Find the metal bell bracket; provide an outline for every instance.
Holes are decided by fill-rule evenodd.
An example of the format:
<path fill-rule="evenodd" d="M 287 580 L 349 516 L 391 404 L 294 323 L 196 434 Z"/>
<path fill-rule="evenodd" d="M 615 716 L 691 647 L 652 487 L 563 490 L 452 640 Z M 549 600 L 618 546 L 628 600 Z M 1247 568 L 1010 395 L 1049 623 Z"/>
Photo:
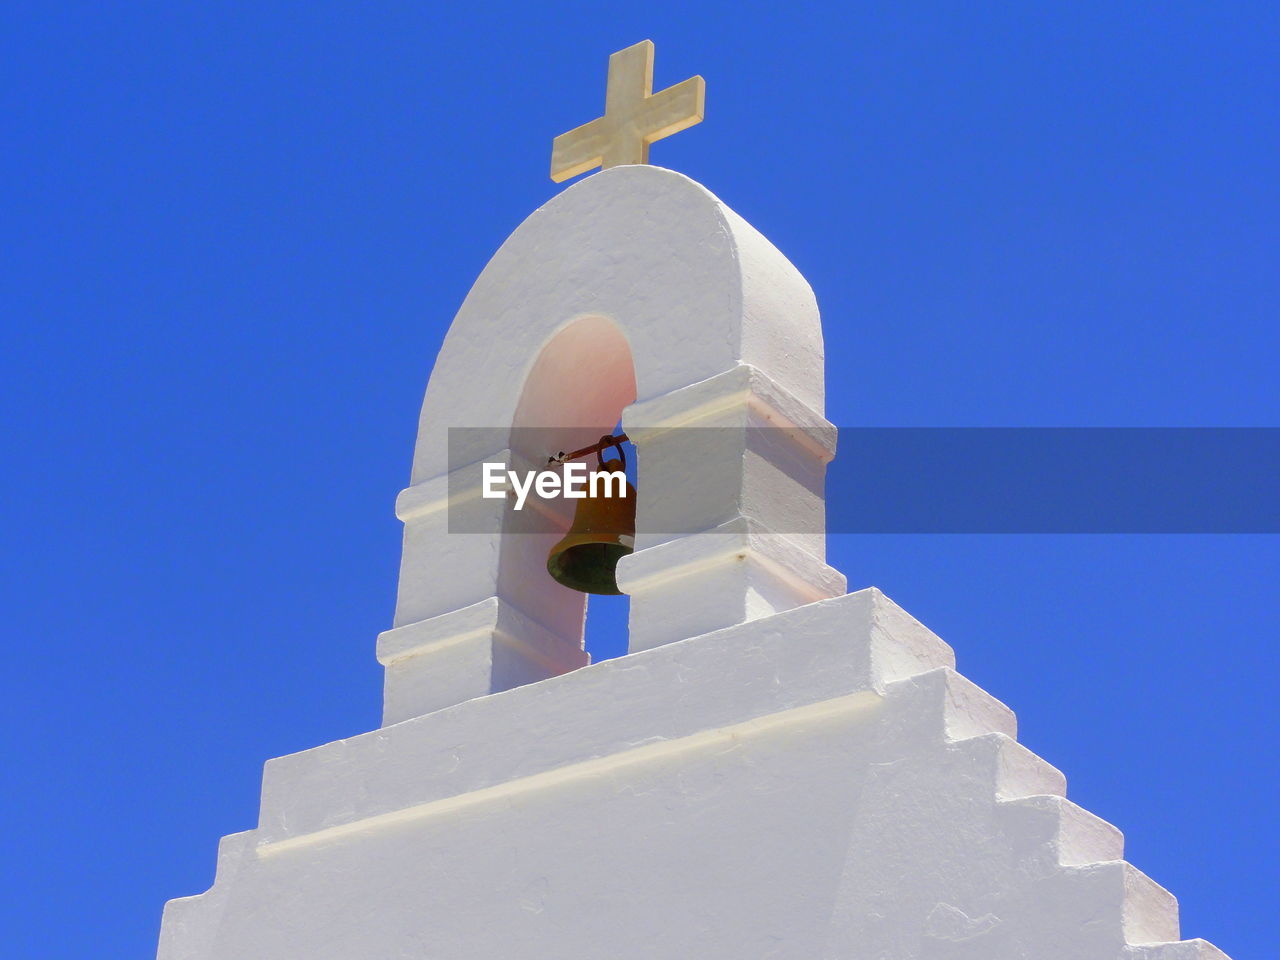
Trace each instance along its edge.
<path fill-rule="evenodd" d="M 603 436 L 595 443 L 570 453 L 561 452 L 548 458 L 548 463 L 556 463 L 560 464 L 583 457 L 591 453 L 596 453 L 598 462 L 602 468 L 604 464 L 603 451 L 611 447 L 616 448 L 625 470 L 626 458 L 621 444 L 630 440 L 624 432 L 615 436 L 607 434 Z"/>

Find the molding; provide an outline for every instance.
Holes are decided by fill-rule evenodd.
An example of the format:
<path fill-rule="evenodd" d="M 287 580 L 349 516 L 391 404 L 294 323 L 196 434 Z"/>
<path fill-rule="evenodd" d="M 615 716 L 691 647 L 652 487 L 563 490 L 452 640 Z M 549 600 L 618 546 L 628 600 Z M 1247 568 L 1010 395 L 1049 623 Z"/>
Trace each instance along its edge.
<path fill-rule="evenodd" d="M 754 365 L 742 363 L 732 369 L 657 397 L 632 404 L 623 411 L 623 425 L 629 437 L 639 446 L 677 428 L 696 427 L 723 414 L 744 408 L 764 423 L 757 425 L 790 430 L 796 444 L 824 463 L 834 458 L 838 431 L 823 415 L 782 387 Z"/>
<path fill-rule="evenodd" d="M 410 659 L 439 652 L 472 639 L 488 636 L 515 649 L 557 674 L 586 665 L 590 661 L 581 647 L 574 647 L 548 628 L 507 601 L 496 597 L 491 597 L 451 612 L 394 628 L 379 634 L 377 642 L 377 660 L 385 666 L 392 667 Z"/>
<path fill-rule="evenodd" d="M 843 574 L 819 559 L 788 535 L 773 532 L 756 521 L 740 516 L 711 529 L 677 537 L 639 550 L 621 560 L 618 569 L 619 584 L 627 594 L 632 595 L 725 563 L 748 561 L 792 584 L 801 593 L 816 601 L 845 594 L 847 582 Z"/>

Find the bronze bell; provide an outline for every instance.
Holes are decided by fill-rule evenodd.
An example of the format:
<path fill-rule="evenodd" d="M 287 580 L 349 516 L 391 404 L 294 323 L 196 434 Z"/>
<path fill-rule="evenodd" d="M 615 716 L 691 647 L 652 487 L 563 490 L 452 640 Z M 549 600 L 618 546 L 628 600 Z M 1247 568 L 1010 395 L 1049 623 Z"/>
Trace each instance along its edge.
<path fill-rule="evenodd" d="M 621 558 L 633 552 L 636 510 L 636 490 L 627 482 L 624 497 L 591 497 L 590 493 L 578 503 L 572 523 L 567 533 L 550 551 L 547 561 L 547 572 L 562 585 L 585 593 L 615 595 L 621 593 L 616 580 L 616 565 Z M 599 469 L 607 472 L 625 471 L 625 459 L 611 459 L 605 463 L 601 456 Z M 619 452 L 622 456 L 621 446 L 614 442 Z"/>

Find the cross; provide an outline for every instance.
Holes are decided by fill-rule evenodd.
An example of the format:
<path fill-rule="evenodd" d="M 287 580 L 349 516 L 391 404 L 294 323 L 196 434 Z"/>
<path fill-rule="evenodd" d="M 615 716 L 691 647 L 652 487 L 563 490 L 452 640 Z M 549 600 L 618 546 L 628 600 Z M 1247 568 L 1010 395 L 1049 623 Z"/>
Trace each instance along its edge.
<path fill-rule="evenodd" d="M 550 177 L 556 182 L 562 182 L 598 166 L 604 169 L 619 165 L 648 163 L 649 144 L 699 123 L 704 118 L 705 82 L 701 76 L 694 76 L 656 94 L 652 93 L 654 45 L 649 39 L 610 55 L 609 59 L 605 115 L 554 138 Z"/>

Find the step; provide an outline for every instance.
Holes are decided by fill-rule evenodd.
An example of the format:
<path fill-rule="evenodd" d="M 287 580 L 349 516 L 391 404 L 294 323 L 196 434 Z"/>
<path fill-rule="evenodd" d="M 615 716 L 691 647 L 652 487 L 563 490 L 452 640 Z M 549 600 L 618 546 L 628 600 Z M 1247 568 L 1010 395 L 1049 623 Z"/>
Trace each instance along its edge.
<path fill-rule="evenodd" d="M 1063 868 L 1063 874 L 1070 887 L 1083 892 L 1102 909 L 1114 904 L 1119 907 L 1121 931 L 1125 944 L 1161 944 L 1179 939 L 1179 915 L 1176 897 L 1126 861 L 1110 861 L 1084 866 Z"/>
<path fill-rule="evenodd" d="M 1038 795 L 1065 796 L 1066 780 L 1061 772 L 1010 737 L 1002 733 L 990 733 L 958 741 L 951 747 L 970 757 L 972 761 L 986 768 L 985 775 L 991 783 L 997 800 L 1012 800 Z"/>
<path fill-rule="evenodd" d="M 946 740 L 961 740 L 991 733 L 1000 733 L 1011 738 L 1016 737 L 1016 718 L 1012 710 L 953 669 L 943 666 L 886 685 L 885 693 L 890 709 L 904 724 L 925 721 Z"/>
<path fill-rule="evenodd" d="M 1189 940 L 1161 943 L 1132 945 L 1126 948 L 1125 956 L 1126 960 L 1231 960 L 1228 956 L 1211 943 L 1202 939 Z"/>
<path fill-rule="evenodd" d="M 1033 856 L 1036 851 L 1046 851 L 1050 856 L 1050 862 L 1063 866 L 1077 866 L 1123 859 L 1124 838 L 1120 830 L 1064 797 L 1053 795 L 1035 795 L 999 802 L 1003 822 L 1016 849 Z"/>

